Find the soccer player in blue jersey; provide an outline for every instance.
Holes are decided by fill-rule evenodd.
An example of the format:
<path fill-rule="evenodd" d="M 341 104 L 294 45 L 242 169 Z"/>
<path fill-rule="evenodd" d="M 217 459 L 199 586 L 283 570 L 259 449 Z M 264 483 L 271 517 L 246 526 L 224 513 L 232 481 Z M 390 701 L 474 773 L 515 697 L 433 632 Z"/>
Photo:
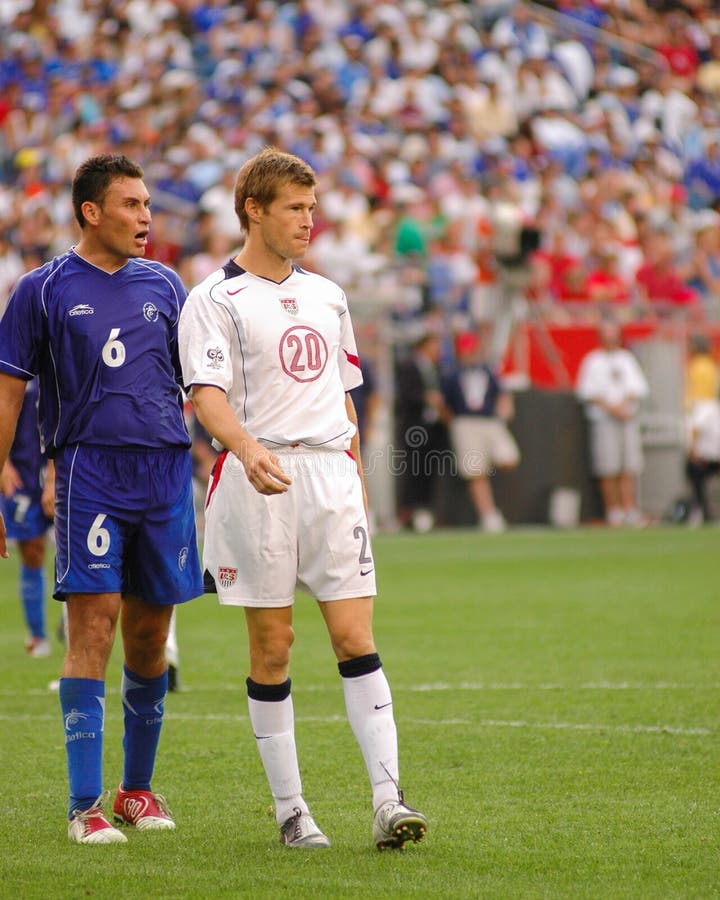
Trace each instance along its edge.
<path fill-rule="evenodd" d="M 175 828 L 165 800 L 151 786 L 167 688 L 166 638 L 173 607 L 203 593 L 195 530 L 188 433 L 183 418 L 176 326 L 187 293 L 178 276 L 164 265 L 143 259 L 151 222 L 148 193 L 141 168 L 123 155 L 98 155 L 81 164 L 73 180 L 72 203 L 82 233 L 78 245 L 19 279 L 0 324 L 0 465 L 5 463 L 28 379 L 39 376 L 39 421 L 44 446 L 55 467 L 56 598 L 67 603 L 68 644 L 59 684 L 69 779 L 69 839 L 82 844 L 126 842 L 125 834 L 109 822 L 103 809 L 102 753 L 106 669 L 119 619 L 123 644 L 124 772 L 113 806 L 115 821 L 145 830 Z M 5 525 L 0 517 L 0 555 L 7 556 Z"/>
<path fill-rule="evenodd" d="M 46 624 L 46 591 L 44 565 L 48 530 L 52 521 L 43 510 L 43 485 L 46 460 L 41 448 L 37 422 L 37 408 L 38 390 L 37 379 L 27 381 L 14 441 L 0 476 L 0 512 L 5 518 L 8 538 L 16 540 L 20 558 L 20 595 L 25 623 L 29 633 L 25 644 L 29 655 L 36 658 L 48 656 L 51 651 Z"/>

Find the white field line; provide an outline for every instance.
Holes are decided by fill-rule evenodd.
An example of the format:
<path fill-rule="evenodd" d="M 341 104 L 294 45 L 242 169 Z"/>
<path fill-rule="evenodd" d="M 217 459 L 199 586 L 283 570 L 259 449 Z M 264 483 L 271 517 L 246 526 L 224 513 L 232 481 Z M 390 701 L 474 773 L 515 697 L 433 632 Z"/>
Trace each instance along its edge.
<path fill-rule="evenodd" d="M 674 682 L 653 682 L 647 683 L 626 681 L 620 682 L 598 681 L 565 684 L 558 682 L 551 682 L 534 684 L 518 682 L 501 683 L 491 682 L 461 682 L 456 684 L 440 682 L 410 686 L 407 690 L 417 692 L 453 691 L 457 690 L 476 691 L 570 691 L 574 690 L 589 691 L 628 691 L 632 690 L 645 691 L 686 690 L 720 690 L 720 684 L 714 683 L 698 684 Z"/>
<path fill-rule="evenodd" d="M 720 683 L 654 682 L 612 681 L 593 681 L 574 684 L 555 682 L 530 683 L 526 682 L 463 682 L 454 683 L 440 682 L 406 685 L 392 684 L 393 693 L 405 692 L 414 693 L 465 691 L 472 692 L 515 691 L 519 692 L 590 691 L 690 691 L 699 692 L 720 690 Z M 242 683 L 211 684 L 183 686 L 182 693 L 189 694 L 231 692 L 246 692 L 246 685 Z M 325 684 L 309 684 L 293 683 L 293 692 L 326 692 L 329 687 Z M 33 688 L 24 692 L 24 696 L 43 696 L 47 694 L 47 688 Z M 0 697 L 17 697 L 17 691 L 0 690 Z M 118 693 L 119 689 L 112 686 L 106 686 L 106 694 Z"/>
<path fill-rule="evenodd" d="M 700 727 L 679 727 L 667 725 L 642 725 L 560 722 L 536 722 L 523 720 L 467 719 L 461 718 L 439 719 L 409 718 L 403 717 L 398 721 L 404 725 L 439 726 L 443 728 L 459 727 L 468 728 L 500 728 L 578 731 L 590 733 L 646 734 L 664 734 L 676 736 L 708 736 L 717 734 L 716 730 Z M 167 721 L 238 723 L 249 722 L 249 716 L 240 714 L 204 713 L 200 714 L 178 713 L 168 710 Z M 58 719 L 58 715 L 8 714 L 0 713 L 0 721 L 26 722 L 51 721 Z M 296 716 L 294 721 L 302 723 L 340 724 L 346 725 L 348 719 L 343 715 L 331 716 Z M 112 712 L 107 712 L 107 718 L 116 718 Z"/>
<path fill-rule="evenodd" d="M 597 681 L 571 685 L 553 682 L 533 684 L 518 682 L 503 683 L 487 682 L 436 683 L 407 686 L 393 686 L 394 692 L 505 691 L 661 691 L 717 691 L 720 685 L 670 682 L 617 682 Z M 707 736 L 716 734 L 718 730 L 701 727 L 681 727 L 666 725 L 644 725 L 561 722 L 536 722 L 524 720 L 467 719 L 463 718 L 438 719 L 408 718 L 402 717 L 401 724 L 448 727 L 513 728 L 520 729 L 582 731 L 591 733 L 646 734 L 664 734 L 686 736 Z M 168 719 L 180 721 L 231 722 L 248 722 L 248 715 L 215 714 L 211 713 L 197 714 L 176 712 L 167 708 Z M 245 684 L 224 684 L 183 688 L 182 693 L 193 694 L 225 692 L 234 692 L 245 695 Z M 53 714 L 7 714 L 0 712 L 0 721 L 50 721 L 58 717 Z M 296 716 L 297 722 L 347 723 L 344 715 L 326 717 Z M 326 685 L 304 685 L 298 687 L 297 691 L 316 692 L 328 690 Z M 48 696 L 48 689 L 30 689 L 24 696 Z M 0 691 L 0 697 L 17 697 L 16 692 Z M 118 688 L 107 688 L 107 694 L 119 693 Z"/>

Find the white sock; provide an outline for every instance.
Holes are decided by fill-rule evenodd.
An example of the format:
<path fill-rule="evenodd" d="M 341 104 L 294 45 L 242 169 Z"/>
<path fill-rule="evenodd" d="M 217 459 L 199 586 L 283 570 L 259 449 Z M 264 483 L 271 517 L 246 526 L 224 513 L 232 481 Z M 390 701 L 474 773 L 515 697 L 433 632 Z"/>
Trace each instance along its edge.
<path fill-rule="evenodd" d="M 398 798 L 397 783 L 399 779 L 399 769 L 396 726 L 394 721 L 391 692 L 382 668 L 368 674 L 342 678 L 346 709 L 349 722 L 360 747 L 370 779 L 373 795 L 373 806 L 375 810 L 387 800 Z"/>
<path fill-rule="evenodd" d="M 249 714 L 257 745 L 274 800 L 277 823 L 282 824 L 293 815 L 295 809 L 299 807 L 304 814 L 309 811 L 307 805 L 301 795 L 302 791 L 294 734 L 294 714 L 292 696 L 280 701 L 259 701 L 248 697 Z"/>

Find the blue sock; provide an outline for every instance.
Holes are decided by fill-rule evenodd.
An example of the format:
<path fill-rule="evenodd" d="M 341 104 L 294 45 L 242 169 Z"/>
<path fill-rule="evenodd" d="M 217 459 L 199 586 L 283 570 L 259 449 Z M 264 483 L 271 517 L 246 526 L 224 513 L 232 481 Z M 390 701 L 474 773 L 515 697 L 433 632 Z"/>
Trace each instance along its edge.
<path fill-rule="evenodd" d="M 59 696 L 64 722 L 70 796 L 69 803 L 69 818 L 75 810 L 87 810 L 98 798 L 102 792 L 102 762 L 105 701 L 105 681 L 86 678 L 65 678 L 59 680 Z"/>
<path fill-rule="evenodd" d="M 124 710 L 124 772 L 122 785 L 125 790 L 149 790 L 159 741 L 168 682 L 167 669 L 161 676 L 151 679 L 139 677 L 124 666 L 121 691 Z"/>
<path fill-rule="evenodd" d="M 20 570 L 20 591 L 25 620 L 30 633 L 33 637 L 46 638 L 45 594 L 45 576 L 43 568 L 30 568 L 21 563 Z"/>

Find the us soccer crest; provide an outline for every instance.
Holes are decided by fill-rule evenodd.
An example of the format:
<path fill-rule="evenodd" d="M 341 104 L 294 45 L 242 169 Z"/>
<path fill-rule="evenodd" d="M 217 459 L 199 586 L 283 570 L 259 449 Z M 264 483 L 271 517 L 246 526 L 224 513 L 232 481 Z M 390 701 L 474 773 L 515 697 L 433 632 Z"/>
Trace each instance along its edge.
<path fill-rule="evenodd" d="M 291 297 L 285 297 L 280 299 L 280 303 L 283 309 L 287 312 L 292 315 L 298 315 L 298 304 L 296 299 Z"/>
<path fill-rule="evenodd" d="M 226 588 L 230 588 L 236 581 L 238 572 L 237 568 L 229 567 L 219 567 L 218 572 L 218 579 L 221 585 Z"/>

